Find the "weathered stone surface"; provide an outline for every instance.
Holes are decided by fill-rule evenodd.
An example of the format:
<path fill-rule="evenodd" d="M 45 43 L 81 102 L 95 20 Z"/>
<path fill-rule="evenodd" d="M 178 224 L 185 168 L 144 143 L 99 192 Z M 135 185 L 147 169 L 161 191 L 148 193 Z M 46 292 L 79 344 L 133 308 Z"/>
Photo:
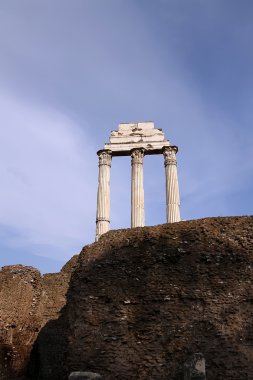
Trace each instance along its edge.
<path fill-rule="evenodd" d="M 235 217 L 233 218 L 214 218 L 161 225 L 161 226 L 112 231 L 103 235 L 99 242 L 86 247 L 79 256 L 78 265 L 72 276 L 67 297 L 67 303 L 58 319 L 49 323 L 42 329 L 37 341 L 37 354 L 33 359 L 36 364 L 33 379 L 61 380 L 67 378 L 72 371 L 78 370 L 98 372 L 104 380 L 178 380 L 183 378 L 184 372 L 183 364 L 193 353 L 202 352 L 206 361 L 207 380 L 246 380 L 253 379 L 253 336 L 252 332 L 253 304 L 253 217 Z"/>
<path fill-rule="evenodd" d="M 36 340 L 29 366 L 30 380 L 67 380 L 70 373 L 79 369 L 99 373 L 104 380 L 177 380 L 184 377 L 184 364 L 193 353 L 202 352 L 206 360 L 207 380 L 253 380 L 253 336 L 252 332 L 253 306 L 253 217 L 236 217 L 231 218 L 214 218 L 110 232 L 104 235 L 98 242 L 84 248 L 77 263 L 73 260 L 65 266 L 62 273 L 42 277 L 36 269 L 21 266 L 5 267 L 0 273 L 0 361 L 1 379 L 13 380 L 24 372 L 34 340 Z M 65 307 L 65 293 L 73 267 L 73 271 Z"/>
<path fill-rule="evenodd" d="M 102 380 L 102 378 L 99 374 L 92 372 L 72 372 L 69 377 L 69 380 Z"/>
<path fill-rule="evenodd" d="M 3 267 L 0 273 L 0 379 L 12 380 L 23 375 L 26 371 L 31 351 L 34 343 L 40 330 L 50 320 L 58 319 L 60 309 L 64 306 L 66 300 L 65 295 L 68 288 L 68 284 L 71 273 L 76 264 L 76 256 L 70 262 L 66 264 L 60 273 L 41 275 L 39 271 L 34 268 L 20 265 L 8 266 Z"/>
<path fill-rule="evenodd" d="M 169 141 L 166 138 L 162 130 L 154 128 L 154 122 L 138 122 L 136 123 L 125 123 L 119 124 L 119 128 L 118 131 L 112 131 L 110 136 L 110 140 L 108 144 L 105 144 L 104 149 L 111 150 L 113 156 L 117 156 L 130 155 L 132 149 L 145 149 L 145 154 L 153 154 L 162 153 L 162 149 L 170 145 Z"/>

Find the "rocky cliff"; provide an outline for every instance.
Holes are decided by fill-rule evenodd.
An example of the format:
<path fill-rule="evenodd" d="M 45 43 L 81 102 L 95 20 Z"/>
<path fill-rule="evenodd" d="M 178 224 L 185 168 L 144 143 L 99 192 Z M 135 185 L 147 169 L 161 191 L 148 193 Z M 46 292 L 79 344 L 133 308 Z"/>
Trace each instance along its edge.
<path fill-rule="evenodd" d="M 84 248 L 77 260 L 68 285 L 71 268 L 67 274 L 49 275 L 61 277 L 45 286 L 37 271 L 29 269 L 33 275 L 26 278 L 24 285 L 13 267 L 5 268 L 0 274 L 1 291 L 0 296 L 3 327 L 0 344 L 0 356 L 2 378 L 28 364 L 28 374 L 31 379 L 65 380 L 71 371 L 86 370 L 100 373 L 104 379 L 182 380 L 182 366 L 192 353 L 202 352 L 206 360 L 208 380 L 253 380 L 253 336 L 252 332 L 253 306 L 253 217 L 229 217 L 204 219 L 150 227 L 113 231 L 106 234 L 98 242 Z M 62 282 L 55 293 L 56 281 Z M 68 287 L 66 302 L 63 295 Z M 29 359 L 29 353 L 33 344 L 33 349 Z M 38 283 L 35 292 L 34 281 Z"/>

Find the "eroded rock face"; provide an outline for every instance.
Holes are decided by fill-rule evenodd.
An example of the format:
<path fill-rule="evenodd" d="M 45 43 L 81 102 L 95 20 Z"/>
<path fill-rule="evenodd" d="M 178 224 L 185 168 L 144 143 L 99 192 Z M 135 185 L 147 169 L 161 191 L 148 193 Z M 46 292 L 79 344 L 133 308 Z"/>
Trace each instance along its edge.
<path fill-rule="evenodd" d="M 253 379 L 253 338 L 252 331 L 253 309 L 253 217 L 236 217 L 234 218 L 213 218 L 158 226 L 117 231 L 112 231 L 104 235 L 99 242 L 84 248 L 79 257 L 78 265 L 72 276 L 67 297 L 67 303 L 60 318 L 42 329 L 37 342 L 37 358 L 40 358 L 40 366 L 33 374 L 33 378 L 58 380 L 65 379 L 74 371 L 88 371 L 100 373 L 102 378 L 108 380 L 140 379 L 145 380 L 178 380 L 183 378 L 184 364 L 193 353 L 200 352 L 205 356 L 207 379 L 224 380 Z"/>
<path fill-rule="evenodd" d="M 20 265 L 9 266 L 3 267 L 0 273 L 0 379 L 13 379 L 17 377 L 21 377 L 26 371 L 30 356 L 31 350 L 39 332 L 44 325 L 50 320 L 58 318 L 59 312 L 64 305 L 66 300 L 65 296 L 68 286 L 71 270 L 74 266 L 74 257 L 69 265 L 60 273 L 41 276 L 40 272 L 34 268 Z"/>
<path fill-rule="evenodd" d="M 8 274 L 9 283 L 2 289 L 4 271 L 0 272 L 1 296 L 7 306 L 0 306 L 6 315 L 23 315 L 18 319 L 5 319 L 10 325 L 4 334 L 4 344 L 0 352 L 1 371 L 7 373 L 11 369 L 21 368 L 28 359 L 24 343 L 29 341 L 30 349 L 36 338 L 29 364 L 30 379 L 51 380 L 67 379 L 71 372 L 98 372 L 104 380 L 159 380 L 181 380 L 184 375 L 184 364 L 195 353 L 202 353 L 206 361 L 206 376 L 208 380 L 244 380 L 253 379 L 253 338 L 252 331 L 253 307 L 253 217 L 236 217 L 232 218 L 214 218 L 126 230 L 112 231 L 104 235 L 98 242 L 84 248 L 70 279 L 66 305 L 61 309 L 65 302 L 64 294 L 68 286 L 61 274 L 54 280 L 48 276 L 47 287 L 38 276 L 36 290 L 29 281 L 39 274 L 35 271 L 32 277 L 28 276 L 24 285 L 17 273 Z M 22 301 L 18 302 L 15 294 L 9 291 L 13 284 Z M 18 347 L 20 341 L 20 353 L 13 359 L 8 359 Z M 7 303 L 14 299 L 12 307 Z M 22 328 L 28 331 L 22 336 Z M 10 356 L 6 353 L 11 346 Z M 11 323 L 16 323 L 16 327 L 11 327 Z"/>

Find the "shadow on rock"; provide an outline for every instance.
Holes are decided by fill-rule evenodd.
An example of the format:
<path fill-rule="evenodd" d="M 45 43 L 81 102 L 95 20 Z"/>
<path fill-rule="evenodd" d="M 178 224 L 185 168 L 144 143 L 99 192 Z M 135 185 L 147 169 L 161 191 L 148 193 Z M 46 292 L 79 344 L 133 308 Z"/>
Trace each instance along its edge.
<path fill-rule="evenodd" d="M 72 275 L 67 296 L 67 302 L 58 320 L 51 321 L 41 330 L 31 355 L 29 374 L 31 379 L 48 380 L 67 379 L 70 373 L 76 371 L 88 371 L 100 373 L 104 380 L 168 380 L 183 380 L 183 365 L 193 353 L 202 352 L 206 361 L 207 379 L 224 380 L 248 380 L 253 378 L 253 337 L 249 332 L 253 316 L 253 296 L 251 282 L 253 271 L 252 241 L 253 217 L 241 218 L 218 218 L 178 223 L 153 227 L 110 232 L 102 237 L 99 242 L 85 248 L 80 255 L 77 268 Z"/>

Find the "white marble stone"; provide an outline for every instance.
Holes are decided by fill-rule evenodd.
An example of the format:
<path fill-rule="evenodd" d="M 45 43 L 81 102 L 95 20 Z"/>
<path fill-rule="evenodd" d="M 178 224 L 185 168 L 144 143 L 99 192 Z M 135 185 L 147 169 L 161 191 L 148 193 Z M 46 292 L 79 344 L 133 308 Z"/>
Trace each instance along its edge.
<path fill-rule="evenodd" d="M 178 180 L 176 154 L 179 149 L 175 146 L 171 146 L 165 148 L 163 152 L 164 156 L 165 171 L 166 179 L 166 215 L 167 223 L 171 223 L 180 221 L 180 200 Z"/>
<path fill-rule="evenodd" d="M 156 129 L 153 122 L 140 122 L 136 123 L 120 123 L 117 131 L 112 131 L 110 136 L 109 143 L 104 145 L 104 150 L 98 151 L 99 161 L 99 175 L 97 201 L 96 234 L 96 242 L 101 235 L 110 230 L 110 174 L 111 160 L 113 156 L 122 156 L 131 155 L 132 159 L 131 207 L 131 227 L 141 227 L 145 225 L 144 197 L 143 178 L 143 163 L 144 155 L 155 154 L 163 154 L 164 158 L 166 181 L 166 217 L 167 223 L 171 223 L 180 221 L 180 201 L 178 181 L 176 156 L 177 150 L 177 146 L 171 146 L 169 140 L 166 139 L 165 135 L 161 129 Z"/>
<path fill-rule="evenodd" d="M 105 144 L 104 148 L 112 151 L 112 155 L 127 155 L 131 153 L 132 149 L 138 148 L 142 148 L 146 150 L 145 154 L 151 154 L 162 153 L 163 148 L 170 145 L 164 134 L 161 129 L 156 129 L 153 122 L 140 122 L 138 123 L 128 123 L 119 124 L 119 128 L 118 131 L 112 131 L 110 136 L 109 143 Z"/>
<path fill-rule="evenodd" d="M 111 160 L 112 156 L 110 151 L 106 150 L 98 151 L 99 163 L 99 174 L 98 181 L 97 204 L 96 227 L 96 241 L 98 241 L 99 237 L 104 233 L 110 230 L 110 178 Z"/>
<path fill-rule="evenodd" d="M 131 227 L 143 227 L 145 224 L 144 201 L 143 173 L 143 169 L 144 149 L 134 149 L 131 153 L 132 160 L 131 165 L 132 163 L 132 171 L 131 194 Z"/>
<path fill-rule="evenodd" d="M 154 128 L 154 122 L 152 121 L 147 121 L 145 122 L 124 123 L 120 123 L 119 126 L 119 131 L 121 132 L 125 132 L 129 133 L 129 131 L 131 132 L 132 130 L 139 129 L 137 128 L 147 131 L 145 132 L 152 131 Z"/>

